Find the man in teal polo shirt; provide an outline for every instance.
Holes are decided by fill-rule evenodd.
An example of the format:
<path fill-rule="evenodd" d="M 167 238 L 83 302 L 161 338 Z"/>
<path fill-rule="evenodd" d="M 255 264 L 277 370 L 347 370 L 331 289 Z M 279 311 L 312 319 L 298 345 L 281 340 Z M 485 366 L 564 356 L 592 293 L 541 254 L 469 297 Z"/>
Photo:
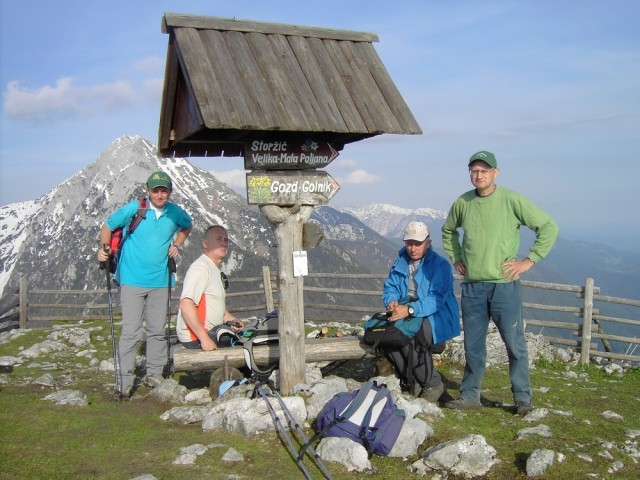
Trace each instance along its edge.
<path fill-rule="evenodd" d="M 146 375 L 143 381 L 153 388 L 161 382 L 163 369 L 167 362 L 167 346 L 165 331 L 169 290 L 167 284 L 176 282 L 169 272 L 168 260 L 177 256 L 180 248 L 187 238 L 192 228 L 191 218 L 181 207 L 169 201 L 172 191 L 172 181 L 165 172 L 159 171 L 150 175 L 147 181 L 148 209 L 145 217 L 123 244 L 116 274 L 119 283 L 123 322 L 118 348 L 120 375 L 120 395 L 125 398 L 130 396 L 134 385 L 136 348 L 143 338 L 143 311 L 146 305 L 145 325 L 146 329 Z M 102 262 L 108 261 L 111 232 L 121 227 L 127 228 L 140 207 L 137 199 L 117 210 L 108 217 L 101 230 L 98 260 Z"/>
<path fill-rule="evenodd" d="M 465 366 L 459 399 L 445 403 L 444 407 L 461 409 L 480 408 L 480 387 L 484 375 L 486 358 L 486 338 L 490 318 L 493 320 L 507 349 L 512 390 L 517 413 L 523 415 L 532 410 L 532 395 L 529 377 L 528 355 L 522 315 L 522 302 L 519 276 L 547 255 L 555 243 L 558 233 L 558 226 L 547 214 L 520 194 L 494 184 L 499 171 L 494 153 L 481 151 L 471 155 L 468 166 L 471 181 L 475 188 L 459 197 L 452 206 L 442 230 L 444 247 L 453 262 L 456 272 L 465 277 L 461 286 L 461 303 L 464 334 Z M 536 239 L 526 258 L 518 259 L 521 224 L 535 232 Z M 465 231 L 461 244 L 458 229 Z"/>

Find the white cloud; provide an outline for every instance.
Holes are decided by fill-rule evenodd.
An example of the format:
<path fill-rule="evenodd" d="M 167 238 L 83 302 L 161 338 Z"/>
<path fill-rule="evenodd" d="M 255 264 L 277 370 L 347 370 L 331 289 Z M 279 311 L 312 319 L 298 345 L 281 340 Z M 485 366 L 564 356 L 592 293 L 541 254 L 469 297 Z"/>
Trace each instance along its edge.
<path fill-rule="evenodd" d="M 342 159 L 337 159 L 331 163 L 331 170 L 333 171 L 338 170 L 346 172 L 337 179 L 341 185 L 354 184 L 369 184 L 381 181 L 381 177 L 375 174 L 366 171 L 366 170 L 357 168 L 357 161 L 352 159 L 344 158 Z"/>
<path fill-rule="evenodd" d="M 159 103 L 161 102 L 164 85 L 164 80 L 161 78 L 155 78 L 153 79 L 148 79 L 143 82 L 143 87 L 146 97 L 151 101 Z"/>
<path fill-rule="evenodd" d="M 239 169 L 233 169 L 235 170 L 223 171 L 216 171 L 210 170 L 210 173 L 218 179 L 226 184 L 231 188 L 235 190 L 242 190 L 246 189 L 246 171 Z"/>
<path fill-rule="evenodd" d="M 344 185 L 349 184 L 367 184 L 376 183 L 382 180 L 382 177 L 368 172 L 362 169 L 357 169 L 352 172 L 341 178 L 340 183 Z"/>
<path fill-rule="evenodd" d="M 8 83 L 4 92 L 4 110 L 8 117 L 25 121 L 29 123 L 40 123 L 61 118 L 71 118 L 79 116 L 89 116 L 97 112 L 111 110 L 134 103 L 134 95 L 131 85 L 125 81 L 119 81 L 86 87 L 75 87 L 73 78 L 67 77 L 58 78 L 55 86 L 46 85 L 36 89 L 21 86 L 17 80 Z"/>
<path fill-rule="evenodd" d="M 332 162 L 331 165 L 332 168 L 341 169 L 351 169 L 355 167 L 356 166 L 356 162 L 354 160 L 350 159 L 337 159 Z"/>

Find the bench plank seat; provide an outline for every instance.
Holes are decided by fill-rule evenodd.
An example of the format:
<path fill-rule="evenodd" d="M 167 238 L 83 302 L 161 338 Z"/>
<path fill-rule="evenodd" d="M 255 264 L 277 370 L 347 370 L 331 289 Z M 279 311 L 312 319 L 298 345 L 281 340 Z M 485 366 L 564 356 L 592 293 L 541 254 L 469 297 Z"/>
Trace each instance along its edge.
<path fill-rule="evenodd" d="M 346 336 L 314 339 L 306 339 L 305 343 L 306 363 L 312 362 L 344 360 L 354 360 L 375 357 L 375 352 L 367 345 L 362 342 L 362 336 Z M 191 372 L 216 369 L 224 366 L 225 362 L 231 367 L 241 367 L 245 365 L 243 346 L 237 346 L 226 348 L 222 348 L 206 352 L 199 349 L 187 349 L 181 346 L 176 346 L 173 355 L 173 361 L 174 371 L 181 372 Z M 279 361 L 279 348 L 277 343 L 254 346 L 253 351 L 255 361 L 258 366 L 265 366 Z"/>

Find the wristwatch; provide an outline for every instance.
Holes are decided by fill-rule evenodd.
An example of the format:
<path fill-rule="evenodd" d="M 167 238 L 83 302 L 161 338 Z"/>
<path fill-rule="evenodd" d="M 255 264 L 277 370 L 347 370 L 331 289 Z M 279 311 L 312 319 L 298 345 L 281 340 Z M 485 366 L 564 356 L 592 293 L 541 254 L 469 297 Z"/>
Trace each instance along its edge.
<path fill-rule="evenodd" d="M 413 316 L 415 312 L 415 310 L 412 306 L 408 306 L 408 314 L 411 316 Z"/>

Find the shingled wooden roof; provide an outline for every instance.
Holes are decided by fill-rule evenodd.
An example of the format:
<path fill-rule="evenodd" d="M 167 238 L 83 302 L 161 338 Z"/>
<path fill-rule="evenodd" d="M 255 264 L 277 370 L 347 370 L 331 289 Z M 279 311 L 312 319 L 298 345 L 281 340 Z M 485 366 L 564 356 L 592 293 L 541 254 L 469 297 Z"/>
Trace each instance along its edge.
<path fill-rule="evenodd" d="M 405 134 L 422 134 L 420 128 L 371 44 L 379 38 L 370 33 L 167 13 L 163 17 L 162 31 L 169 34 L 169 40 L 159 133 L 159 150 L 163 156 L 242 156 L 244 142 L 256 139 L 308 138 L 311 134 L 315 140 L 327 141 L 340 151 L 345 144 L 384 133 Z"/>

